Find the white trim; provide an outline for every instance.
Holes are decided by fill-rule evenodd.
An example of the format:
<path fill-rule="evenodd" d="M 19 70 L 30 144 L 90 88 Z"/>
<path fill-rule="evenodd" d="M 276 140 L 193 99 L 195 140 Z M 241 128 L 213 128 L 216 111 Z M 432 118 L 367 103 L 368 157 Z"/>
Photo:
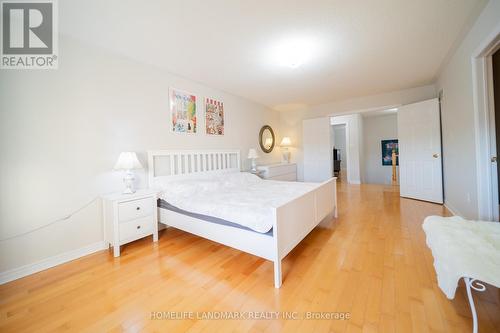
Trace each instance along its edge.
<path fill-rule="evenodd" d="M 355 109 L 346 111 L 342 111 L 337 113 L 329 114 L 329 117 L 335 117 L 349 115 L 358 114 L 362 115 L 366 113 L 372 113 L 370 112 L 380 111 L 398 108 L 404 105 L 402 104 L 389 104 L 389 105 L 374 107 L 359 109 Z"/>
<path fill-rule="evenodd" d="M 93 243 L 78 249 L 73 250 L 50 257 L 37 262 L 2 272 L 0 272 L 0 284 L 4 284 L 11 281 L 36 273 L 68 262 L 108 248 L 104 241 L 98 241 L 100 242 Z"/>
<path fill-rule="evenodd" d="M 445 208 L 449 210 L 453 215 L 458 216 L 463 216 L 459 211 L 447 202 L 446 202 L 443 204 Z"/>
<path fill-rule="evenodd" d="M 493 75 L 493 70 L 492 57 L 491 55 L 485 58 L 486 74 L 485 81 L 486 79 L 486 93 L 488 105 L 489 123 L 490 130 L 489 133 L 489 139 L 490 147 L 489 156 L 498 156 L 497 150 L 496 139 L 495 107 L 494 104 Z M 490 163 L 490 177 L 491 199 L 490 197 L 491 205 L 491 220 L 498 221 L 499 217 L 498 202 L 498 189 L 497 162 L 493 163 Z M 496 43 L 500 45 L 500 40 Z"/>
<path fill-rule="evenodd" d="M 352 165 L 349 163 L 352 163 L 350 153 L 351 146 L 350 139 L 350 127 L 348 122 L 345 122 L 345 142 L 346 164 L 346 168 L 347 176 L 346 178 L 349 184 L 360 184 L 361 182 L 359 178 L 357 181 L 353 179 L 352 174 Z M 359 164 L 359 157 L 358 160 L 358 169 L 360 168 Z M 359 145 L 358 147 L 358 152 L 359 150 Z"/>
<path fill-rule="evenodd" d="M 500 34 L 500 24 L 498 24 L 488 36 L 480 45 L 473 54 L 471 58 L 473 85 L 474 115 L 475 127 L 476 166 L 477 188 L 478 220 L 493 220 L 499 214 L 494 210 L 498 208 L 494 203 L 494 191 L 498 191 L 497 184 L 493 184 L 491 161 L 491 151 L 492 149 L 490 140 L 491 136 L 491 108 L 489 104 L 488 63 L 488 59 L 498 45 Z"/>

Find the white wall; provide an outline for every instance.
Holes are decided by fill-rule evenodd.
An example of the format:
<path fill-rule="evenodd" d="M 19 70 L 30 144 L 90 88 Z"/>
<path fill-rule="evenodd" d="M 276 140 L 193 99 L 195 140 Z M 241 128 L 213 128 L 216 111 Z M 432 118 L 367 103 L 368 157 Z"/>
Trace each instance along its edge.
<path fill-rule="evenodd" d="M 381 184 L 391 184 L 392 180 L 392 166 L 382 166 L 381 140 L 397 139 L 397 114 L 390 114 L 392 115 L 372 116 L 363 117 L 364 160 L 364 183 Z"/>
<path fill-rule="evenodd" d="M 331 178 L 333 174 L 333 146 L 330 120 L 327 116 L 322 118 L 308 119 L 303 122 L 303 140 L 304 162 L 304 181 L 311 182 L 320 182 L 325 181 Z"/>
<path fill-rule="evenodd" d="M 439 76 L 437 82 L 437 91 L 443 89 L 443 94 L 441 110 L 442 116 L 443 151 L 444 186 L 445 204 L 456 213 L 469 218 L 478 218 L 476 167 L 473 86 L 471 57 L 481 43 L 500 23 L 500 0 L 490 0 L 466 36 L 445 66 Z"/>
<path fill-rule="evenodd" d="M 336 115 L 349 114 L 371 110 L 387 109 L 396 106 L 422 101 L 436 97 L 435 85 L 428 85 L 426 86 L 401 90 L 388 93 L 361 97 L 331 103 L 308 107 L 309 106 L 299 105 L 295 108 L 280 112 L 280 121 L 283 134 L 290 137 L 294 143 L 294 147 L 291 151 L 292 155 L 292 161 L 298 164 L 298 179 L 303 179 L 302 128 L 302 120 L 307 119 Z"/>
<path fill-rule="evenodd" d="M 176 76 L 148 65 L 140 64 L 68 38 L 60 37 L 60 69 L 51 71 L 33 70 L 2 70 L 0 76 L 0 217 L 0 239 L 31 230 L 69 213 L 100 194 L 122 189 L 122 175 L 111 171 L 120 151 L 138 151 L 141 162 L 146 166 L 146 151 L 150 149 L 190 149 L 229 148 L 241 150 L 244 168 L 249 168 L 249 162 L 245 157 L 250 146 L 258 148 L 258 135 L 260 127 L 265 124 L 273 126 L 279 139 L 279 114 L 260 105 Z M 62 222 L 24 237 L 0 243 L 0 272 L 31 263 L 94 243 L 102 240 L 101 204 L 98 200 L 66 222 Z M 174 87 L 195 93 L 198 97 L 199 132 L 204 132 L 203 96 L 210 96 L 223 100 L 225 109 L 225 136 L 216 136 L 172 134 L 169 130 L 168 87 Z M 260 153 L 259 163 L 280 161 L 280 153 L 277 148 L 271 155 Z M 146 187 L 144 171 L 139 173 L 138 187 Z"/>
<path fill-rule="evenodd" d="M 355 114 L 349 115 L 331 117 L 330 124 L 335 125 L 346 124 L 346 138 L 347 152 L 346 156 L 347 180 L 349 184 L 360 184 L 362 181 L 363 147 L 363 120 L 361 114 Z"/>

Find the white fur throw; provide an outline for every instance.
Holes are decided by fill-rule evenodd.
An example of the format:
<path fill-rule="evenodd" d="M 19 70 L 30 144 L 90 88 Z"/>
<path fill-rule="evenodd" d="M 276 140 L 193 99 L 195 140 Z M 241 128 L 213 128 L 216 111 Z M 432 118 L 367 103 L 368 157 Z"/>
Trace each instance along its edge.
<path fill-rule="evenodd" d="M 449 299 L 453 299 L 460 278 L 467 277 L 479 280 L 500 288 L 500 222 L 469 221 L 457 216 L 451 217 L 429 216 L 424 220 L 423 227 L 426 234 L 426 243 L 431 250 L 434 258 L 434 266 L 436 271 L 439 286 Z"/>

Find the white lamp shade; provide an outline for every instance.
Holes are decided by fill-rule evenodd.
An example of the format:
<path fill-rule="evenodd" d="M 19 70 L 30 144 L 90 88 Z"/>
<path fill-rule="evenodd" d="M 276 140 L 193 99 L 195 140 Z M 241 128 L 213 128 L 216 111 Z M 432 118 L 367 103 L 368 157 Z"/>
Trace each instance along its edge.
<path fill-rule="evenodd" d="M 281 142 L 280 146 L 285 147 L 290 147 L 291 145 L 291 141 L 289 137 L 283 137 L 283 138 Z"/>
<path fill-rule="evenodd" d="M 260 157 L 257 154 L 256 150 L 252 148 L 250 149 L 249 150 L 247 158 L 251 159 Z"/>
<path fill-rule="evenodd" d="M 135 152 L 122 152 L 119 157 L 114 167 L 115 170 L 127 170 L 138 169 L 142 169 L 142 165 L 139 161 Z"/>

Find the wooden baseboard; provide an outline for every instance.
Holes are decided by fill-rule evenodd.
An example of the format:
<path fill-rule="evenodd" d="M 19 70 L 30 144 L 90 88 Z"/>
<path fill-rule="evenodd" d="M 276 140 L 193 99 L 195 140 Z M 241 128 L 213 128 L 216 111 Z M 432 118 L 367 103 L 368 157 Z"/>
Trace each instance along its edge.
<path fill-rule="evenodd" d="M 44 259 L 40 261 L 2 272 L 0 272 L 0 284 L 4 284 L 11 281 L 36 273 L 53 267 L 85 256 L 108 248 L 104 241 L 100 241 L 75 250 L 70 251 Z"/>

